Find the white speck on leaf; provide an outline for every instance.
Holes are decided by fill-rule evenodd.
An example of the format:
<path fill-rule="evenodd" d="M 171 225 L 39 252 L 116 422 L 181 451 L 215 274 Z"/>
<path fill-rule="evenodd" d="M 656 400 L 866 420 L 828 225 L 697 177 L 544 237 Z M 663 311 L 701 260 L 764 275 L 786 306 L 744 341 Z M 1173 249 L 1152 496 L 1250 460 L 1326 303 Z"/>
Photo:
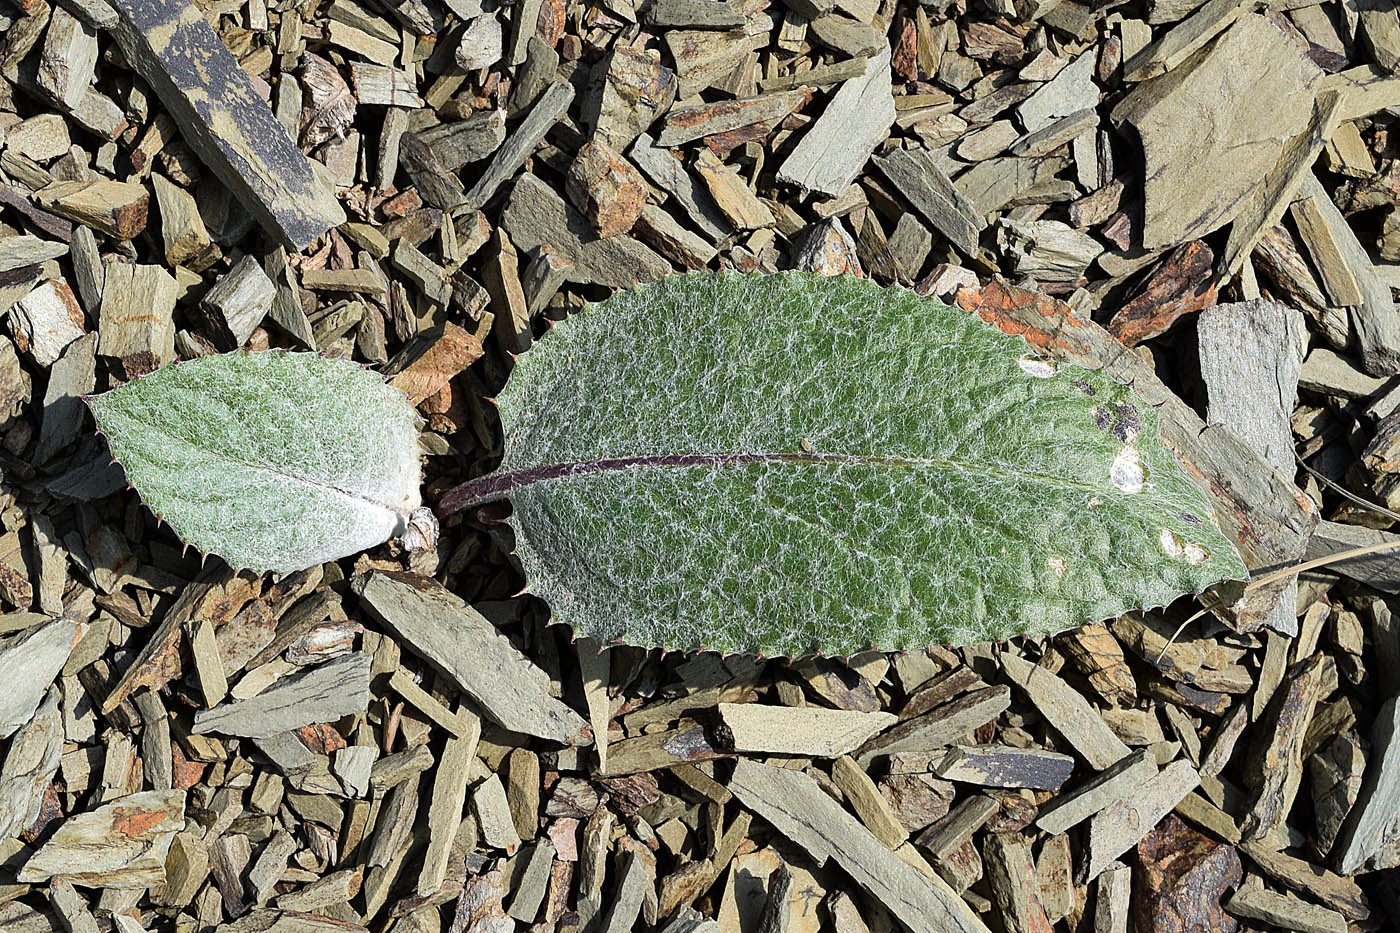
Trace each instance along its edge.
<path fill-rule="evenodd" d="M 1145 472 L 1142 466 L 1140 456 L 1136 448 L 1130 444 L 1124 446 L 1115 458 L 1110 468 L 1110 477 L 1113 484 L 1123 494 L 1137 494 L 1145 487 Z"/>

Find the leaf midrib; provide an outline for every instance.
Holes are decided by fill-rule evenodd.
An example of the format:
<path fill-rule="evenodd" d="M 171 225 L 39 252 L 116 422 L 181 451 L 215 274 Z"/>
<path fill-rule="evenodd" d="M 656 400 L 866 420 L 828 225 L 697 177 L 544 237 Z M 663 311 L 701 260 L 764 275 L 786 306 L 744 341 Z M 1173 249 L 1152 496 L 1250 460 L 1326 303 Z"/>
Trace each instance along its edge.
<path fill-rule="evenodd" d="M 1001 480 L 1029 480 L 1090 493 L 1103 492 L 1102 487 L 1062 477 L 1026 471 L 1011 471 L 944 458 L 907 458 L 857 454 L 830 454 L 789 451 L 753 451 L 738 453 L 710 454 L 657 454 L 556 462 L 489 474 L 466 482 L 447 493 L 439 503 L 438 512 L 443 516 L 488 501 L 501 498 L 515 490 L 540 483 L 594 474 L 648 468 L 727 468 L 775 463 L 808 463 L 818 465 L 848 465 L 946 469 Z"/>
<path fill-rule="evenodd" d="M 393 515 L 402 514 L 390 504 L 332 483 L 310 477 L 267 463 L 244 460 L 220 451 L 198 445 L 169 431 L 165 426 L 149 422 L 145 422 L 150 429 L 211 459 L 254 470 L 262 470 L 310 486 L 322 489 L 350 499 L 383 509 Z"/>

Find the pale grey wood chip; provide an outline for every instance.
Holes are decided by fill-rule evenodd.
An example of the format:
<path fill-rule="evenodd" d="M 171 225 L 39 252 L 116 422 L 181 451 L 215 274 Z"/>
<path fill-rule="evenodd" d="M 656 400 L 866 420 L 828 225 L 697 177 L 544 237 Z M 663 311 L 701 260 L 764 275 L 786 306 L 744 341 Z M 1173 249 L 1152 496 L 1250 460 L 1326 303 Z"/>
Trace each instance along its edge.
<path fill-rule="evenodd" d="M 192 732 L 199 734 L 211 732 L 256 738 L 267 738 L 309 724 L 331 722 L 343 716 L 364 711 L 368 705 L 371 657 L 363 652 L 346 655 L 282 678 L 257 695 L 196 713 Z"/>
<path fill-rule="evenodd" d="M 33 717 L 42 700 L 87 628 L 65 618 L 34 627 L 0 642 L 0 683 L 6 686 L 0 692 L 0 738 L 8 738 Z"/>
<path fill-rule="evenodd" d="M 761 765 L 743 758 L 738 761 L 728 787 L 741 802 L 802 848 L 821 866 L 832 859 L 877 901 L 911 929 L 986 933 L 987 928 L 968 905 L 939 878 L 924 875 L 889 850 L 806 774 Z"/>
<path fill-rule="evenodd" d="M 46 464 L 54 455 L 78 439 L 87 409 L 79 396 L 91 393 L 96 388 L 96 350 L 98 338 L 96 334 L 85 334 L 68 346 L 49 370 L 49 381 L 45 391 L 39 439 L 31 460 L 38 465 Z M 56 616 L 61 610 L 61 605 L 56 609 L 50 605 L 45 610 Z"/>
<path fill-rule="evenodd" d="M 1059 71 L 1055 77 L 1040 87 L 1017 107 L 1017 113 L 1028 132 L 1035 132 L 1049 127 L 1057 120 L 1097 105 L 1100 91 L 1094 81 L 1094 70 L 1098 57 L 1098 49 L 1092 46 Z"/>
<path fill-rule="evenodd" d="M 1360 301 L 1351 305 L 1349 315 L 1360 351 L 1363 368 L 1373 376 L 1389 376 L 1400 372 L 1400 315 L 1396 311 L 1390 288 L 1378 275 L 1365 248 L 1314 174 L 1303 177 L 1299 193 L 1312 207 L 1336 251 L 1335 257 L 1341 268 L 1336 271 L 1355 283 Z M 1326 283 L 1328 268 L 1320 265 L 1319 270 Z M 1320 254 L 1314 250 L 1312 257 L 1317 265 Z"/>
<path fill-rule="evenodd" d="M 1004 651 L 1000 660 L 1011 682 L 1026 694 L 1049 723 L 1064 736 L 1081 756 L 1096 770 L 1108 768 L 1130 754 L 1130 750 L 1111 730 L 1084 696 L 1055 674 L 1016 655 Z"/>
<path fill-rule="evenodd" d="M 429 897 L 440 889 L 447 876 L 452 845 L 456 837 L 466 799 L 471 763 L 476 753 L 480 732 L 480 719 L 462 711 L 458 716 L 469 716 L 473 726 L 466 734 L 449 738 L 446 743 L 434 777 L 427 822 L 428 842 L 422 859 L 417 888 L 419 897 Z"/>
<path fill-rule="evenodd" d="M 587 744 L 586 726 L 580 716 L 549 693 L 547 675 L 520 652 L 488 620 L 432 579 L 412 574 L 375 571 L 356 578 L 352 587 L 371 614 L 396 632 L 410 650 L 428 660 L 433 666 L 453 680 L 487 715 L 507 729 L 567 744 Z"/>
<path fill-rule="evenodd" d="M 898 721 L 891 713 L 832 710 L 816 707 L 791 707 L 756 704 L 720 703 L 716 709 L 734 751 L 797 755 L 825 758 L 839 757 L 857 748 L 881 731 Z"/>
<path fill-rule="evenodd" d="M 1200 783 L 1199 774 L 1187 760 L 1178 760 L 1168 765 L 1149 781 L 1131 788 L 1122 797 L 1094 815 L 1090 827 L 1085 878 L 1092 881 L 1120 856 L 1141 841 L 1153 827 Z"/>
<path fill-rule="evenodd" d="M 67 879 L 59 877 L 51 882 L 49 892 L 51 904 L 58 916 L 60 924 L 68 933 L 98 933 L 99 928 L 86 900 Z"/>
<path fill-rule="evenodd" d="M 1394 818 L 1400 804 L 1400 697 L 1390 697 L 1377 712 L 1371 734 L 1371 745 L 1361 791 L 1344 824 L 1333 851 L 1333 862 L 1341 873 L 1349 875 L 1358 871 L 1391 840 Z"/>
<path fill-rule="evenodd" d="M 778 168 L 778 181 L 796 185 L 800 190 L 835 197 L 846 189 L 860 172 L 874 150 L 886 137 L 895 117 L 890 64 L 890 51 L 887 47 L 868 59 L 861 74 L 844 82 Z"/>
<path fill-rule="evenodd" d="M 483 206 L 509 178 L 515 174 L 552 126 L 562 118 L 574 97 L 574 90 L 571 84 L 557 82 L 549 86 L 511 135 L 497 148 L 490 161 L 470 190 L 464 195 L 463 210 L 476 210 Z"/>
<path fill-rule="evenodd" d="M 549 840 L 540 840 L 532 846 L 528 856 L 518 856 L 527 859 L 515 881 L 507 914 L 523 924 L 530 924 L 534 922 L 545 895 L 556 853 Z"/>
<path fill-rule="evenodd" d="M 977 208 L 953 183 L 946 173 L 923 150 L 897 150 L 884 157 L 874 157 L 873 164 L 906 199 L 941 233 L 965 255 L 978 254 L 978 237 L 985 225 L 985 220 Z"/>
<path fill-rule="evenodd" d="M 1298 381 L 1308 340 L 1303 314 L 1270 301 L 1218 305 L 1201 313 L 1197 322 L 1201 373 L 1208 395 L 1207 420 L 1230 428 L 1259 453 L 1265 461 L 1288 476 L 1294 469 L 1293 438 L 1289 419 L 1296 402 Z M 1297 632 L 1296 582 L 1292 582 L 1281 592 L 1278 603 L 1269 614 L 1268 626 L 1291 635 Z"/>

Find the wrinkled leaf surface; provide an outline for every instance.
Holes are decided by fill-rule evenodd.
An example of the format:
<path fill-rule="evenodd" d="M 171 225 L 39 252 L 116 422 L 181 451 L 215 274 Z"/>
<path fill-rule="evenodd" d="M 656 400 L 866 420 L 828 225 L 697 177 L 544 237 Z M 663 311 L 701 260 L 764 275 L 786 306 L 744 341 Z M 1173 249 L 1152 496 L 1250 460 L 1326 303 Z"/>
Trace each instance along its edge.
<path fill-rule="evenodd" d="M 115 456 L 146 504 L 184 540 L 207 553 L 220 554 L 232 567 L 291 572 L 370 548 L 405 530 L 409 514 L 421 503 L 416 414 L 402 392 L 356 364 L 308 353 L 235 351 L 168 366 L 87 401 Z"/>
<path fill-rule="evenodd" d="M 1101 374 L 1042 360 L 1025 341 L 937 301 L 852 278 L 724 273 L 675 276 L 613 296 L 558 325 L 520 359 L 498 401 L 507 440 L 498 474 L 474 484 L 475 498 L 510 497 L 518 550 L 530 588 L 581 634 L 647 646 L 795 655 L 966 643 L 1057 630 L 1166 602 L 1225 578 L 1244 578 L 1245 566 L 1213 520 L 1206 498 L 1159 438 L 1157 416 L 1130 389 Z"/>

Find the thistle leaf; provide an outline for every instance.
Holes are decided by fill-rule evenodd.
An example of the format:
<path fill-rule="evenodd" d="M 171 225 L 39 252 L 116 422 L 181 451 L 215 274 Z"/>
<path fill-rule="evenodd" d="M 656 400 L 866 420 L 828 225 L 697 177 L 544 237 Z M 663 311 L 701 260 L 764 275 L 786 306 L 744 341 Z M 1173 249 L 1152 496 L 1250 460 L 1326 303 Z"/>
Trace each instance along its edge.
<path fill-rule="evenodd" d="M 614 296 L 562 322 L 521 358 L 498 400 L 507 445 L 500 471 L 448 494 L 438 511 L 509 495 L 519 557 L 530 588 L 580 635 L 647 646 L 789 655 L 900 649 L 1052 632 L 1162 603 L 1225 578 L 1246 576 L 1240 556 L 1215 524 L 1206 497 L 1160 439 L 1156 412 L 1110 376 L 1041 359 L 1029 344 L 939 302 L 853 278 L 725 274 L 678 275 Z"/>
<path fill-rule="evenodd" d="M 169 366 L 86 401 L 116 458 L 147 505 L 188 543 L 224 558 L 232 567 L 288 572 L 356 553 L 405 532 L 420 501 L 421 472 L 417 442 L 417 415 L 403 393 L 356 364 L 308 353 L 235 351 Z"/>

